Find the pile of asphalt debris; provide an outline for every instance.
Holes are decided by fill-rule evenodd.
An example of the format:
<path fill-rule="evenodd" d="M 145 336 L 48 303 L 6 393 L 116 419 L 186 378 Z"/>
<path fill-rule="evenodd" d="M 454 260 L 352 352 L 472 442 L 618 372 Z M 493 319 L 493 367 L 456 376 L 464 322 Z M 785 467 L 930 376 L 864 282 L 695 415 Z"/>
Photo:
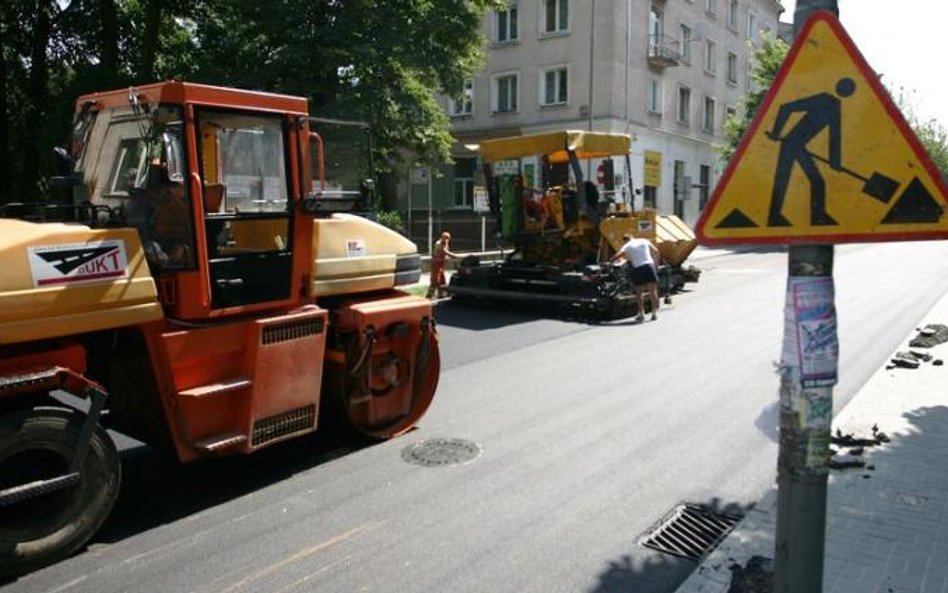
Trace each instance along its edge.
<path fill-rule="evenodd" d="M 901 368 L 916 369 L 922 364 L 931 362 L 932 366 L 941 366 L 945 363 L 942 359 L 934 358 L 932 354 L 917 349 L 923 348 L 928 349 L 948 341 L 948 326 L 941 324 L 930 324 L 917 329 L 918 335 L 909 341 L 909 350 L 896 352 L 885 369 Z"/>
<path fill-rule="evenodd" d="M 729 568 L 732 574 L 731 582 L 727 593 L 771 593 L 773 589 L 774 560 L 770 558 L 756 555 L 750 558 L 745 567 L 734 562 Z"/>
<path fill-rule="evenodd" d="M 830 469 L 864 468 L 868 470 L 875 470 L 875 465 L 867 465 L 862 457 L 867 448 L 879 446 L 890 441 L 890 437 L 886 433 L 879 430 L 875 423 L 871 428 L 872 438 L 864 438 L 856 437 L 851 433 L 844 434 L 838 428 L 830 439 L 830 449 L 831 457 L 829 461 Z M 863 477 L 868 478 L 868 473 Z"/>

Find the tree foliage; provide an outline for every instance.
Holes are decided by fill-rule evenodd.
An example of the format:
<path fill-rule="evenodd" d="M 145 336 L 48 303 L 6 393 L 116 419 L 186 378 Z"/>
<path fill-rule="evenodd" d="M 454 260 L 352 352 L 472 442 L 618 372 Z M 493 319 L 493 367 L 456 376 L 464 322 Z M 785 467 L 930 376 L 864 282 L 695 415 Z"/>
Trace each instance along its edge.
<path fill-rule="evenodd" d="M 942 178 L 948 180 L 948 130 L 934 118 L 924 118 L 919 115 L 916 108 L 903 92 L 894 93 L 889 89 L 891 95 L 895 98 L 895 102 L 922 145 L 941 174 Z"/>
<path fill-rule="evenodd" d="M 284 0 L 277 2 L 245 0 L 7 0 L 0 4 L 0 201 L 35 198 L 47 173 L 49 149 L 66 137 L 76 96 L 83 93 L 171 78 L 190 81 L 306 96 L 315 115 L 364 120 L 372 124 L 381 163 L 394 160 L 401 149 L 411 150 L 430 161 L 447 157 L 451 143 L 446 116 L 435 101 L 434 94 L 458 95 L 464 80 L 481 65 L 483 41 L 479 26 L 484 12 L 497 5 L 498 0 Z"/>
<path fill-rule="evenodd" d="M 719 147 L 719 154 L 725 163 L 730 160 L 758 110 L 789 50 L 789 45 L 781 39 L 765 32 L 761 36 L 760 45 L 753 51 L 750 72 L 752 89 L 745 94 L 735 115 L 728 116 L 724 124 L 725 144 Z"/>
<path fill-rule="evenodd" d="M 753 52 L 751 71 L 753 89 L 744 95 L 737 114 L 728 118 L 725 122 L 725 145 L 718 147 L 721 158 L 726 162 L 730 160 L 758 110 L 789 50 L 789 45 L 780 39 L 764 34 L 759 47 Z M 902 113 L 944 178 L 948 179 L 948 131 L 938 120 L 921 118 L 904 92 L 894 93 L 889 89 L 890 95 L 895 96 L 895 103 Z"/>

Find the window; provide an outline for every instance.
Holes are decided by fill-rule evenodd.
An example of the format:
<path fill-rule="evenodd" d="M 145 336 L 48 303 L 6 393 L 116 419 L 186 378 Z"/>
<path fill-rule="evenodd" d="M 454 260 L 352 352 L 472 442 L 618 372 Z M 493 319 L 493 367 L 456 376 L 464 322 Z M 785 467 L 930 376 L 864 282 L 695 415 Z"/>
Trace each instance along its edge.
<path fill-rule="evenodd" d="M 710 190 L 710 166 L 702 164 L 699 168 L 699 209 L 703 210 L 708 203 Z"/>
<path fill-rule="evenodd" d="M 692 52 L 691 48 L 692 42 L 692 28 L 682 23 L 680 27 L 679 37 L 681 53 L 681 58 L 684 63 L 690 64 L 692 60 Z"/>
<path fill-rule="evenodd" d="M 138 113 L 119 108 L 111 112 L 103 111 L 96 122 L 109 127 L 105 133 L 114 141 L 104 143 L 94 171 L 96 181 L 90 181 L 89 192 L 125 200 L 127 222 L 139 230 L 147 260 L 152 266 L 163 269 L 193 267 L 195 260 L 190 184 L 185 183 L 183 125 L 183 114 L 179 108 L 152 105 L 152 111 Z"/>
<path fill-rule="evenodd" d="M 725 122 L 735 119 L 737 116 L 737 111 L 735 107 L 730 105 L 725 107 Z"/>
<path fill-rule="evenodd" d="M 677 120 L 680 123 L 687 125 L 690 123 L 691 99 L 691 92 L 689 87 L 679 86 L 678 91 Z"/>
<path fill-rule="evenodd" d="M 568 97 L 568 73 L 566 65 L 543 70 L 541 77 L 541 105 L 562 105 L 567 103 Z"/>
<path fill-rule="evenodd" d="M 753 12 L 749 11 L 747 17 L 747 22 L 746 37 L 751 38 L 751 39 L 755 37 L 757 32 L 757 15 Z"/>
<path fill-rule="evenodd" d="M 462 93 L 460 97 L 449 100 L 449 115 L 456 117 L 470 115 L 473 113 L 473 80 L 469 79 L 464 82 Z"/>
<path fill-rule="evenodd" d="M 516 4 L 509 4 L 505 10 L 499 10 L 495 12 L 495 40 L 499 43 L 514 41 L 519 38 L 518 29 L 518 9 Z"/>
<path fill-rule="evenodd" d="M 647 108 L 650 113 L 658 114 L 660 115 L 662 111 L 662 105 L 661 84 L 659 80 L 655 79 L 649 79 L 647 85 Z"/>
<path fill-rule="evenodd" d="M 283 121 L 276 117 L 240 115 L 221 112 L 205 115 L 201 121 L 201 151 L 205 184 L 224 184 L 226 191 L 220 211 L 229 213 L 286 212 L 289 205 L 285 160 Z"/>
<path fill-rule="evenodd" d="M 147 172 L 146 162 L 147 146 L 144 138 L 123 138 L 119 143 L 108 186 L 105 194 L 112 196 L 119 195 L 127 197 L 131 188 L 142 186 Z"/>
<path fill-rule="evenodd" d="M 705 59 L 704 68 L 705 72 L 712 74 L 716 74 L 716 42 L 710 39 L 705 42 Z"/>
<path fill-rule="evenodd" d="M 650 11 L 649 15 L 648 28 L 649 35 L 648 39 L 649 43 L 649 57 L 658 56 L 660 57 L 665 55 L 665 46 L 663 38 L 664 29 L 663 20 L 663 14 L 653 6 Z"/>
<path fill-rule="evenodd" d="M 705 0 L 706 6 L 706 11 L 708 14 L 713 16 L 717 14 L 717 0 Z"/>
<path fill-rule="evenodd" d="M 680 160 L 674 160 L 673 178 L 674 214 L 680 218 L 684 218 L 684 201 L 689 197 L 690 189 L 688 179 L 685 175 L 685 162 Z"/>
<path fill-rule="evenodd" d="M 739 16 L 738 0 L 729 0 L 728 8 L 727 21 L 727 27 L 733 31 L 738 31 L 738 14 Z"/>
<path fill-rule="evenodd" d="M 568 31 L 569 10 L 569 0 L 543 0 L 543 16 L 542 33 L 553 33 Z"/>
<path fill-rule="evenodd" d="M 653 209 L 657 207 L 657 188 L 653 186 L 644 185 L 643 202 L 643 208 L 651 208 Z"/>
<path fill-rule="evenodd" d="M 476 163 L 476 158 L 457 158 L 454 167 L 454 205 L 458 207 L 473 207 L 473 202 L 474 174 Z"/>
<path fill-rule="evenodd" d="M 705 97 L 704 102 L 704 107 L 702 125 L 702 129 L 706 132 L 714 132 L 715 112 L 715 100 L 710 97 Z"/>
<path fill-rule="evenodd" d="M 512 112 L 518 110 L 518 75 L 514 73 L 496 76 L 493 80 L 493 112 Z"/>
<path fill-rule="evenodd" d="M 736 85 L 738 81 L 738 58 L 737 54 L 731 51 L 728 51 L 727 56 L 726 76 L 728 84 Z"/>
<path fill-rule="evenodd" d="M 664 33 L 663 13 L 654 7 L 652 7 L 649 14 L 649 35 L 652 43 L 660 46 L 662 43 L 662 37 Z"/>

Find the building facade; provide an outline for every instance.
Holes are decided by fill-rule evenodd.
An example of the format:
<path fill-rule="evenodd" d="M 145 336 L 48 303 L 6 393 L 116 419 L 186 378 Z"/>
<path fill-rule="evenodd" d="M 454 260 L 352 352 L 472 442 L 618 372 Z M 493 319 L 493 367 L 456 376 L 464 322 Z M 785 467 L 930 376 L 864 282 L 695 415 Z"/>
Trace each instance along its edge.
<path fill-rule="evenodd" d="M 488 13 L 482 31 L 488 40 L 486 68 L 467 83 L 462 97 L 444 100 L 456 140 L 453 165 L 444 166 L 428 185 L 410 184 L 409 200 L 417 204 L 431 198 L 438 212 L 472 212 L 479 168 L 475 153 L 467 148 L 485 139 L 557 129 L 588 129 L 632 134 L 631 180 L 627 179 L 616 161 L 616 187 L 627 194 L 635 208 L 652 207 L 694 224 L 721 171 L 714 145 L 724 143 L 723 125 L 726 115 L 737 110 L 741 96 L 750 88 L 749 70 L 754 46 L 763 32 L 778 35 L 778 18 L 784 7 L 776 0 L 510 0 L 505 10 Z"/>

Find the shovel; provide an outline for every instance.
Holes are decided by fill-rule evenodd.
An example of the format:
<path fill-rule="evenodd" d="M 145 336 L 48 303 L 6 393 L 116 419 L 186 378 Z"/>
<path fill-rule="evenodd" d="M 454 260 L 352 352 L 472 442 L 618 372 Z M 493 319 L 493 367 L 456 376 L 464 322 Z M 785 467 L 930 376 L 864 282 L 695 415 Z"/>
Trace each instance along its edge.
<path fill-rule="evenodd" d="M 868 178 L 861 174 L 845 167 L 839 166 L 838 170 L 854 178 L 863 182 L 862 192 L 867 195 L 887 205 L 900 186 L 899 182 L 889 177 L 877 172 L 873 172 Z M 833 167 L 829 160 L 817 154 L 807 151 L 810 156 L 820 161 Z M 772 140 L 779 142 L 784 140 L 774 136 L 769 132 L 765 135 Z"/>
<path fill-rule="evenodd" d="M 889 177 L 877 172 L 873 172 L 868 178 L 860 174 L 845 167 L 839 166 L 838 170 L 854 178 L 863 182 L 862 192 L 867 195 L 885 204 L 889 203 L 891 199 L 900 185 L 899 182 Z M 832 165 L 828 160 L 818 155 L 807 152 L 814 158 L 824 163 Z"/>

